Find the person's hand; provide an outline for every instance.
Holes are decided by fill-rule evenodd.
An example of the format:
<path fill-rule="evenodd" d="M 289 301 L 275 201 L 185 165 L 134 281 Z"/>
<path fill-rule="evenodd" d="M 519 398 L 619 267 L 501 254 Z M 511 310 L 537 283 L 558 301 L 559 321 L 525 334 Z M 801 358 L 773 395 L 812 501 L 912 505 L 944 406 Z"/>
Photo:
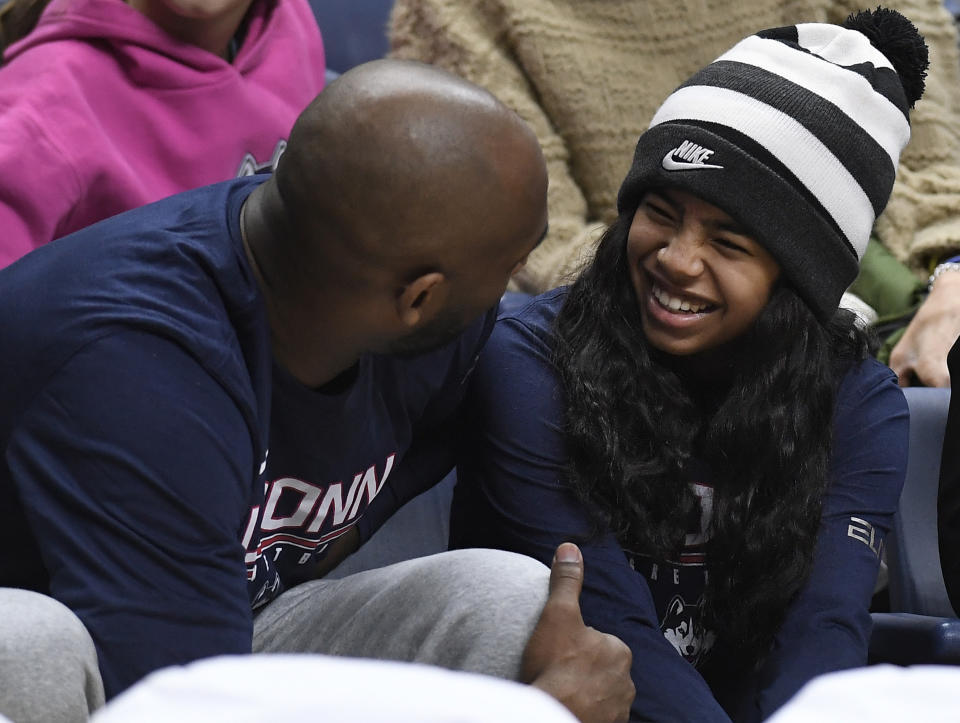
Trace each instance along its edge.
<path fill-rule="evenodd" d="M 630 675 L 632 657 L 630 649 L 616 637 L 585 626 L 581 614 L 579 601 L 583 580 L 583 560 L 579 549 L 571 543 L 564 543 L 558 547 L 551 568 L 549 597 L 524 652 L 521 663 L 521 680 L 545 691 L 560 701 L 583 723 L 605 723 L 627 720 L 635 691 Z"/>
<path fill-rule="evenodd" d="M 898 377 L 899 385 L 905 386 L 918 383 L 932 387 L 950 387 L 947 357 L 950 349 L 960 335 L 960 272 L 948 271 L 937 278 L 930 293 L 891 352 L 889 364 Z"/>

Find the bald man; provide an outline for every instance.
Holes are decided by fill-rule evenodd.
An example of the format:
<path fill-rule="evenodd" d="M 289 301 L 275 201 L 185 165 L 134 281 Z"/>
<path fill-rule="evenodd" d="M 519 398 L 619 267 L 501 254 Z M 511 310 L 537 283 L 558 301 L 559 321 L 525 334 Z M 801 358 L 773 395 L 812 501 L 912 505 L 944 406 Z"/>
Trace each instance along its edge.
<path fill-rule="evenodd" d="M 224 653 L 315 652 L 416 661 L 522 680 L 548 691 L 585 721 L 624 720 L 632 697 L 628 651 L 618 640 L 584 627 L 577 608 L 583 563 L 574 545 L 560 546 L 552 571 L 526 558 L 490 550 L 446 553 L 328 582 L 322 575 L 365 540 L 397 506 L 442 477 L 453 464 L 451 436 L 465 381 L 492 327 L 495 307 L 509 279 L 546 232 L 546 173 L 536 138 L 520 120 L 486 92 L 441 71 L 413 63 L 381 61 L 356 68 L 332 84 L 300 115 L 276 173 L 202 188 L 114 217 L 37 250 L 0 273 L 0 447 L 6 451 L 0 469 L 0 586 L 0 616 L 3 642 L 20 632 L 32 657 L 4 675 L 0 711 L 17 720 L 75 720 L 75 701 L 91 709 L 156 668 Z M 363 515 L 377 497 L 377 515 Z"/>

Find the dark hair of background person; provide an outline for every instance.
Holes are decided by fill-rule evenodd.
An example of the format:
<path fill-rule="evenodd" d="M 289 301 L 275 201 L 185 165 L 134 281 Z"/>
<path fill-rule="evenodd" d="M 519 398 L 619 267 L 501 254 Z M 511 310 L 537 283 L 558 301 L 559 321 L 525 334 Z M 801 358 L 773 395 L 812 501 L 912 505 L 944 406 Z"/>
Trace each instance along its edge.
<path fill-rule="evenodd" d="M 566 437 L 572 486 L 600 528 L 609 526 L 625 549 L 650 555 L 657 561 L 677 560 L 697 504 L 684 471 L 695 457 L 710 466 L 714 484 L 713 511 L 707 551 L 708 580 L 705 592 L 705 624 L 718 638 L 702 670 L 711 684 L 711 660 L 719 676 L 758 667 L 768 652 L 788 606 L 810 574 L 829 467 L 835 393 L 841 377 L 851 364 L 868 356 L 868 336 L 844 309 L 822 325 L 793 289 L 780 281 L 752 328 L 736 342 L 726 374 L 730 384 L 702 385 L 680 377 L 645 340 L 627 267 L 625 247 L 632 214 L 622 214 L 603 236 L 594 261 L 572 286 L 557 319 L 556 361 L 566 396 Z"/>
<path fill-rule="evenodd" d="M 0 8 L 0 53 L 4 52 L 10 45 L 28 35 L 35 27 L 43 11 L 52 0 L 7 0 Z"/>

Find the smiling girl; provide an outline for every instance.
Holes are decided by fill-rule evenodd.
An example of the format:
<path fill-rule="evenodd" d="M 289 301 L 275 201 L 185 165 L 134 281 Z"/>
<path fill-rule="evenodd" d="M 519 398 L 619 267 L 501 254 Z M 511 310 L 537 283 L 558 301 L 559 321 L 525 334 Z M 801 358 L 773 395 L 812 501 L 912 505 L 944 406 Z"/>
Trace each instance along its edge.
<path fill-rule="evenodd" d="M 602 238 L 594 260 L 571 287 L 554 290 L 501 317 L 472 380 L 468 430 L 453 511 L 451 539 L 454 546 L 499 546 L 547 561 L 560 540 L 579 541 L 587 570 L 581 603 L 586 623 L 623 639 L 633 651 L 634 717 L 644 720 L 762 720 L 816 674 L 866 664 L 871 599 L 882 549 L 903 485 L 908 420 L 905 402 L 891 371 L 868 357 L 866 336 L 837 302 L 855 275 L 875 217 L 887 202 L 900 152 L 909 138 L 908 110 L 922 93 L 927 49 L 913 26 L 896 12 L 858 13 L 841 26 L 808 24 L 770 30 L 748 37 L 669 96 L 640 140 L 618 199 L 619 217 Z"/>

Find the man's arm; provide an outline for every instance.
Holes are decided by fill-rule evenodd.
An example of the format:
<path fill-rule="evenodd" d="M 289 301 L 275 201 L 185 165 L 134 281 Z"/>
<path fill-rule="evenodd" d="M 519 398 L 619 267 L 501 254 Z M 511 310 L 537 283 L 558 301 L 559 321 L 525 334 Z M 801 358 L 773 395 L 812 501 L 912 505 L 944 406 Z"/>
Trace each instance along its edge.
<path fill-rule="evenodd" d="M 107 695 L 112 697 L 154 669 L 217 654 L 250 652 L 252 624 L 240 536 L 250 506 L 255 463 L 250 432 L 236 404 L 195 360 L 172 342 L 144 333 L 122 332 L 95 341 L 68 360 L 35 399 L 14 430 L 7 449 L 7 461 L 49 576 L 50 594 L 74 610 L 95 640 Z"/>

